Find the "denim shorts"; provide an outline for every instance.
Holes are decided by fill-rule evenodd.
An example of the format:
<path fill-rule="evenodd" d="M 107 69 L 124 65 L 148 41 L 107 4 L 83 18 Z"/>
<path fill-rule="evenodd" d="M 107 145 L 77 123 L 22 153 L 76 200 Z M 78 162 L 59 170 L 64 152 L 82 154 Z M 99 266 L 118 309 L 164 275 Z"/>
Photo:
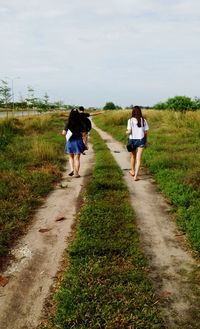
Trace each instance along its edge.
<path fill-rule="evenodd" d="M 139 147 L 144 148 L 146 144 L 146 138 L 144 137 L 141 139 L 128 139 L 127 149 L 129 153 L 130 152 L 134 151 Z"/>
<path fill-rule="evenodd" d="M 65 152 L 69 154 L 79 154 L 83 153 L 85 149 L 85 145 L 84 145 L 82 137 L 75 138 L 71 137 L 67 143 L 66 142 Z"/>

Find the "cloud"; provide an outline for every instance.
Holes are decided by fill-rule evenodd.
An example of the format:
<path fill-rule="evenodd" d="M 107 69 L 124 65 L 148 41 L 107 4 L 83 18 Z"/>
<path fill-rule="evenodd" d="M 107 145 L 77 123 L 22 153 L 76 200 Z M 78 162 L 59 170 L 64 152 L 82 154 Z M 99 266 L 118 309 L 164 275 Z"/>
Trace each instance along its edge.
<path fill-rule="evenodd" d="M 48 90 L 50 96 L 60 98 L 67 102 L 78 103 L 85 102 L 85 105 L 103 105 L 106 98 L 115 100 L 123 106 L 134 102 L 130 100 L 134 96 L 138 103 L 144 103 L 151 104 L 173 94 L 187 94 L 192 97 L 198 94 L 199 78 L 198 74 L 200 62 L 200 47 L 198 40 L 200 29 L 200 2 L 196 0 L 187 1 L 183 0 L 104 0 L 100 1 L 94 0 L 33 0 L 28 1 L 22 0 L 1 0 L 0 11 L 0 37 L 1 41 L 0 68 L 1 76 L 20 76 L 21 80 L 16 82 L 16 87 L 21 93 L 26 93 L 26 85 L 36 84 L 42 93 Z"/>

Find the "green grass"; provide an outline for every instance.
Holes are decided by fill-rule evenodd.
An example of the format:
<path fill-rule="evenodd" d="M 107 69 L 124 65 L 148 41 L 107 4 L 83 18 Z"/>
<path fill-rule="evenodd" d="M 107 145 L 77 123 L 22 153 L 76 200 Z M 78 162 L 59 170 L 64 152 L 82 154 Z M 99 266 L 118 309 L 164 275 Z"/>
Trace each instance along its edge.
<path fill-rule="evenodd" d="M 0 256 L 4 256 L 8 254 L 9 248 L 16 239 L 24 230 L 31 219 L 33 211 L 42 201 L 42 197 L 46 196 L 53 187 L 55 183 L 61 179 L 63 169 L 64 157 L 64 146 L 65 142 L 63 138 L 60 134 L 63 126 L 64 118 L 59 117 L 59 113 L 55 115 L 50 115 L 21 118 L 19 119 L 15 118 L 6 120 L 0 120 L 0 234 Z"/>
<path fill-rule="evenodd" d="M 80 329 L 99 328 L 103 329 L 138 328 L 163 328 L 157 307 L 155 292 L 148 277 L 148 267 L 140 248 L 133 210 L 130 204 L 128 191 L 123 180 L 123 175 L 105 144 L 96 132 L 92 132 L 94 147 L 96 154 L 96 164 L 91 181 L 88 183 L 85 198 L 85 202 L 80 211 L 76 236 L 74 241 L 68 249 L 69 267 L 56 297 L 57 301 L 57 310 L 55 316 L 51 321 L 50 328 L 73 328 Z"/>
<path fill-rule="evenodd" d="M 148 141 L 148 146 L 144 153 L 143 162 L 150 171 L 158 184 L 159 189 L 162 191 L 172 206 L 172 209 L 179 225 L 186 233 L 194 251 L 200 254 L 200 223 L 199 219 L 200 207 L 200 151 L 199 147 L 200 131 L 200 111 L 183 113 L 179 113 L 170 111 L 162 111 L 148 110 L 143 112 L 150 126 Z M 130 117 L 131 111 L 111 111 L 94 118 L 94 120 L 98 126 L 112 134 L 117 139 L 125 144 L 127 139 L 125 135 L 126 125 L 127 119 Z"/>

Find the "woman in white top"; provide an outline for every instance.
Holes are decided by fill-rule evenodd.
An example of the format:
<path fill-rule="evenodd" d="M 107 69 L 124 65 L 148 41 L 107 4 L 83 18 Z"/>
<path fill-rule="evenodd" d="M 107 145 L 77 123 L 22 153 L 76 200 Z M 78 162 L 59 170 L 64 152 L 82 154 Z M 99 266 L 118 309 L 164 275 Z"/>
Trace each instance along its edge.
<path fill-rule="evenodd" d="M 141 109 L 139 106 L 134 106 L 132 110 L 132 115 L 131 119 L 128 120 L 127 128 L 127 132 L 125 132 L 129 135 L 128 140 L 127 150 L 129 151 L 131 156 L 130 161 L 131 165 L 131 169 L 129 172 L 132 177 L 133 175 L 133 178 L 136 182 L 138 179 L 138 175 L 141 163 L 142 154 L 145 146 L 146 146 L 147 135 L 147 131 L 149 128 L 147 121 L 144 118 L 142 114 Z"/>

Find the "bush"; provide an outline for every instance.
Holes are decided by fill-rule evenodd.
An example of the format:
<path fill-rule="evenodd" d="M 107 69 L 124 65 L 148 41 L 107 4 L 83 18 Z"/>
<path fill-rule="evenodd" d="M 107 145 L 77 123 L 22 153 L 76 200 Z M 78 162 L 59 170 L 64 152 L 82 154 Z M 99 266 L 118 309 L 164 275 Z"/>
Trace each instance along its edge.
<path fill-rule="evenodd" d="M 106 110 L 115 110 L 117 108 L 115 104 L 112 102 L 107 102 L 104 107 L 103 109 Z"/>
<path fill-rule="evenodd" d="M 198 98 L 195 98 L 195 100 L 193 100 L 189 97 L 185 96 L 176 96 L 172 98 L 168 98 L 168 100 L 164 103 L 158 103 L 153 107 L 156 109 L 167 109 L 177 111 L 184 112 L 188 110 L 197 110 L 200 106 L 200 102 Z"/>
<path fill-rule="evenodd" d="M 182 112 L 187 110 L 196 109 L 196 106 L 193 100 L 191 100 L 191 98 L 184 96 L 175 96 L 177 97 L 170 98 L 167 100 L 166 105 L 167 108 L 170 109 L 177 111 L 181 111 Z"/>

